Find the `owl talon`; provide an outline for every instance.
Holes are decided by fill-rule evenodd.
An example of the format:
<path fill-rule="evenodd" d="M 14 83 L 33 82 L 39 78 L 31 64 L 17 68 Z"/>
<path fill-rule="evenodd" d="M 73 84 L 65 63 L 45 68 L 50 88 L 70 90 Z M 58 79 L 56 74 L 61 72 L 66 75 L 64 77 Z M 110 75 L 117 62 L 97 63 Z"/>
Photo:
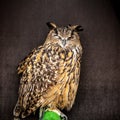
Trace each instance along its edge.
<path fill-rule="evenodd" d="M 45 110 L 44 108 L 39 108 L 39 120 L 42 120 L 42 117 Z"/>
<path fill-rule="evenodd" d="M 61 116 L 61 120 L 68 120 L 67 116 L 66 115 L 62 113 Z"/>
<path fill-rule="evenodd" d="M 20 120 L 20 118 L 16 117 L 15 116 L 13 120 Z"/>

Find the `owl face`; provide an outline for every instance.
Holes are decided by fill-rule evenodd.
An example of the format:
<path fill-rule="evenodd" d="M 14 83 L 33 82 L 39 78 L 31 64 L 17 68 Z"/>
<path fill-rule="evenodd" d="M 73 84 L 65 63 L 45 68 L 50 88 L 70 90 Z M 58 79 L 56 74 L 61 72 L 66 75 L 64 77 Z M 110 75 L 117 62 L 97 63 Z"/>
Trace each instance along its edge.
<path fill-rule="evenodd" d="M 78 31 L 82 31 L 84 29 L 80 28 L 82 27 L 77 25 L 73 26 L 69 25 L 65 27 L 58 27 L 53 23 L 48 23 L 49 28 L 51 29 L 47 37 L 45 44 L 48 43 L 54 43 L 59 45 L 64 48 L 69 47 L 77 46 L 80 45 L 80 38 L 78 34 Z"/>

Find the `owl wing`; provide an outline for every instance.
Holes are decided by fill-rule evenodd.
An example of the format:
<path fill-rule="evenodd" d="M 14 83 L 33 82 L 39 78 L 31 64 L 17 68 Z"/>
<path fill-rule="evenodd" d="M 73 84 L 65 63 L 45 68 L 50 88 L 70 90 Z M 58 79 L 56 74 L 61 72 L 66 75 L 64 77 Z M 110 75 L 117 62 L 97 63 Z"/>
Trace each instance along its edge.
<path fill-rule="evenodd" d="M 32 52 L 30 52 L 28 56 L 26 58 L 25 57 L 23 61 L 19 63 L 17 70 L 18 74 L 23 73 L 27 68 L 27 66 L 31 60 L 33 56 L 34 55 L 35 55 L 37 50 L 35 49 L 33 49 Z M 38 49 L 39 50 L 43 47 L 41 46 L 39 46 Z"/>
<path fill-rule="evenodd" d="M 20 82 L 19 93 L 19 97 L 16 106 L 15 106 L 13 114 L 17 117 L 21 115 L 22 118 L 24 118 L 33 112 L 44 103 L 45 99 L 43 95 L 43 94 L 47 94 L 47 92 L 50 88 L 54 88 L 51 86 L 53 86 L 57 83 L 56 82 L 54 78 L 55 78 L 55 73 L 54 75 L 57 66 L 52 64 L 52 61 L 50 64 L 50 60 L 49 53 L 51 53 L 52 49 L 51 51 L 49 48 L 47 52 L 46 50 L 48 46 L 46 45 L 47 46 L 42 47 L 44 46 L 39 47 L 32 52 L 22 63 L 21 62 L 18 68 L 20 74 L 21 72 L 22 74 L 22 76 Z M 53 58 L 52 55 L 51 58 Z"/>
<path fill-rule="evenodd" d="M 38 62 L 38 58 L 41 53 L 41 48 L 42 50 L 43 46 L 39 46 L 37 49 L 32 50 L 32 51 L 18 66 L 18 74 L 20 74 L 21 72 L 22 76 L 20 81 L 19 94 L 19 95 L 17 103 L 13 111 L 13 115 L 17 117 L 19 117 L 22 111 L 23 111 L 22 108 L 27 109 L 27 105 L 29 104 L 29 102 L 27 103 L 27 101 L 29 97 L 31 90 L 33 90 L 32 86 L 34 87 L 35 84 L 30 81 L 32 77 L 31 76 L 33 72 L 32 69 L 32 67 L 36 60 L 37 60 Z M 35 58 L 36 56 L 36 59 Z"/>

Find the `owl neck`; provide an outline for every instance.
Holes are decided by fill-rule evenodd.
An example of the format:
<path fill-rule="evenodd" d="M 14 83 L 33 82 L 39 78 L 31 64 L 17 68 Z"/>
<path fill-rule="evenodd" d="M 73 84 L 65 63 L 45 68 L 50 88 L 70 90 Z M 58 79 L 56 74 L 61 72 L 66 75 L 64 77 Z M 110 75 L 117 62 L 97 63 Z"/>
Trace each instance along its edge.
<path fill-rule="evenodd" d="M 51 50 L 55 49 L 59 49 L 65 51 L 69 51 L 69 50 L 73 52 L 74 56 L 74 57 L 78 55 L 81 55 L 82 53 L 82 46 L 80 45 L 75 45 L 77 46 L 73 45 L 75 46 L 70 45 L 72 46 L 61 47 L 59 44 L 55 43 L 57 44 L 51 43 L 47 43 L 49 44 L 44 44 L 46 47 L 51 49 Z"/>
<path fill-rule="evenodd" d="M 66 49 L 70 49 L 74 51 L 76 50 L 79 51 L 77 50 L 82 49 L 81 46 L 82 45 L 75 45 L 63 46 L 59 45 L 61 44 L 55 43 L 46 43 L 43 45 L 48 46 L 52 46 L 50 47 L 54 46 L 52 47 L 58 47 L 64 50 Z"/>

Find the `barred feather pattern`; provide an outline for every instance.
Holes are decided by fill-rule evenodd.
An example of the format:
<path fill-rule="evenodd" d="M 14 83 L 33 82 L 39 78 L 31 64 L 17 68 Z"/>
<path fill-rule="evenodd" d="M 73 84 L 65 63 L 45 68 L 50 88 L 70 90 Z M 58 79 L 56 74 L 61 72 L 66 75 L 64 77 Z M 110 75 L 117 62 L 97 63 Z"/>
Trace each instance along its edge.
<path fill-rule="evenodd" d="M 19 64 L 18 69 L 18 74 L 21 74 L 22 76 L 20 81 L 19 94 L 18 100 L 13 112 L 14 116 L 17 117 L 24 118 L 34 112 L 40 107 L 48 107 L 52 109 L 64 109 L 69 110 L 71 109 L 75 99 L 77 90 L 79 84 L 80 70 L 80 62 L 82 54 L 82 48 L 80 44 L 72 44 L 63 48 L 60 44 L 52 42 L 48 42 L 43 45 L 44 46 L 39 46 L 38 48 L 33 50 L 24 61 Z"/>

